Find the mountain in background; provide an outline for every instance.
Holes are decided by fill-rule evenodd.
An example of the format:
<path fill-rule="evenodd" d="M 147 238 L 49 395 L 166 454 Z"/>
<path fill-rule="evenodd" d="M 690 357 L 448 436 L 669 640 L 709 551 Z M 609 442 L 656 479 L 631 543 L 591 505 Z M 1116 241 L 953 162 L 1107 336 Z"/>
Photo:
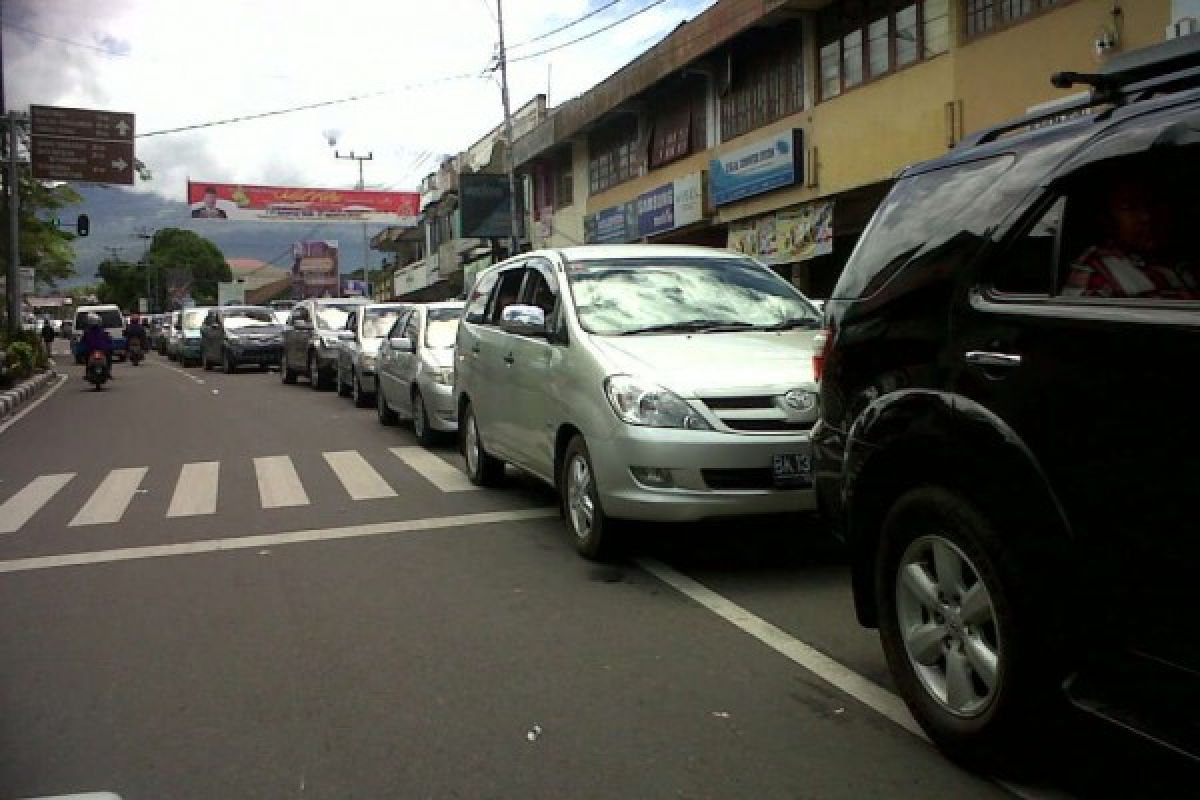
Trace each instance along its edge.
<path fill-rule="evenodd" d="M 76 187 L 85 200 L 83 204 L 63 210 L 61 217 L 63 229 L 73 229 L 77 214 L 86 213 L 90 219 L 90 236 L 74 239 L 76 276 L 63 285 L 92 284 L 98 264 L 110 256 L 110 248 L 118 248 L 118 257 L 131 261 L 141 258 L 149 242 L 137 238 L 142 229 L 151 234 L 159 228 L 174 227 L 192 230 L 214 242 L 227 259 L 252 259 L 291 269 L 293 243 L 302 240 L 338 240 L 343 273 L 362 267 L 362 225 L 353 223 L 313 223 L 282 221 L 262 222 L 192 219 L 186 202 L 162 199 L 158 194 L 97 186 Z M 371 268 L 379 267 L 382 254 L 368 250 Z M 372 236 L 385 226 L 377 224 L 367 224 L 367 236 Z"/>

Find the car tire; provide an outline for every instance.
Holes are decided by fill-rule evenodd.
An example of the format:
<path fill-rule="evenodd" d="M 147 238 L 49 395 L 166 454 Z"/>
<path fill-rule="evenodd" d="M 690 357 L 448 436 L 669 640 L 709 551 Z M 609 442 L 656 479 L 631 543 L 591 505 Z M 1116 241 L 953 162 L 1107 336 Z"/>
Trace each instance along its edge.
<path fill-rule="evenodd" d="M 437 440 L 437 433 L 430 425 L 426 407 L 421 393 L 419 389 L 414 388 L 412 396 L 412 421 L 414 434 L 419 444 L 426 447 L 432 446 Z"/>
<path fill-rule="evenodd" d="M 228 350 L 224 349 L 222 353 L 222 363 L 223 371 L 227 374 L 232 374 L 236 372 L 237 366 L 236 362 L 234 362 Z"/>
<path fill-rule="evenodd" d="M 1056 670 L 1050 648 L 1038 647 L 1038 620 L 1019 582 L 1021 570 L 1004 557 L 1003 542 L 983 513 L 963 496 L 943 488 L 928 486 L 910 490 L 895 502 L 884 520 L 875 577 L 881 640 L 890 671 L 909 709 L 930 738 L 951 758 L 977 768 L 996 768 L 1034 739 L 1035 713 L 1045 721 L 1045 711 L 1055 706 L 1053 691 Z"/>
<path fill-rule="evenodd" d="M 211 371 L 212 367 L 207 357 L 206 353 L 202 350 L 201 358 L 202 366 L 205 371 Z"/>
<path fill-rule="evenodd" d="M 381 387 L 376 390 L 376 405 L 378 418 L 381 425 L 388 426 L 393 426 L 398 422 L 398 417 L 395 411 L 390 408 L 387 404 L 384 392 Z"/>
<path fill-rule="evenodd" d="M 343 373 L 339 362 L 336 374 L 336 384 L 337 394 L 342 397 L 347 397 L 351 395 L 351 387 L 343 381 Z"/>
<path fill-rule="evenodd" d="M 561 509 L 567 528 L 580 555 L 591 560 L 602 561 L 610 559 L 617 551 L 617 531 L 613 521 L 603 511 L 596 486 L 595 473 L 586 444 L 582 436 L 576 435 L 569 442 L 562 461 L 558 483 L 560 492 Z"/>
<path fill-rule="evenodd" d="M 308 374 L 311 388 L 316 391 L 325 391 L 330 388 L 328 378 L 320 369 L 318 360 L 315 352 L 310 351 L 308 358 Z"/>
<path fill-rule="evenodd" d="M 371 404 L 371 397 L 363 390 L 356 370 L 351 371 L 351 394 L 355 407 L 360 408 L 368 408 Z"/>
<path fill-rule="evenodd" d="M 281 380 L 283 384 L 292 385 L 296 383 L 297 379 L 296 372 L 289 367 L 285 356 L 281 357 L 280 368 Z"/>
<path fill-rule="evenodd" d="M 498 486 L 504 482 L 504 462 L 488 454 L 482 440 L 472 406 L 468 402 L 463 413 L 463 445 L 468 477 L 471 482 L 479 486 L 490 487 Z"/>

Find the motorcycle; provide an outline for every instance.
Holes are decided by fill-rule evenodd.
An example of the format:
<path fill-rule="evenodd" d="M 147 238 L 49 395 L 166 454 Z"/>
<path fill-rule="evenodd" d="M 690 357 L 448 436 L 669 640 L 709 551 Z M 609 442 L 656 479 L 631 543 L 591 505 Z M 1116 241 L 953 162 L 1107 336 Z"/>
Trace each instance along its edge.
<path fill-rule="evenodd" d="M 95 392 L 102 390 L 103 385 L 109 378 L 107 358 L 103 351 L 97 350 L 89 354 L 86 365 L 85 376 L 87 381 L 93 384 Z"/>
<path fill-rule="evenodd" d="M 129 342 L 129 357 L 130 361 L 133 366 L 139 366 L 144 357 L 142 345 L 140 340 L 135 338 Z"/>

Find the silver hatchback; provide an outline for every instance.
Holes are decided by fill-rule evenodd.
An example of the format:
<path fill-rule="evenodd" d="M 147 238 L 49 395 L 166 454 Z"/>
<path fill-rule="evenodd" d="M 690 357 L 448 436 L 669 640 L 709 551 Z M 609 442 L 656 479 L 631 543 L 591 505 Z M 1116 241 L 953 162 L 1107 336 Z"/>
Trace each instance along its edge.
<path fill-rule="evenodd" d="M 456 344 L 455 396 L 469 476 L 477 485 L 497 484 L 508 461 L 558 489 L 566 521 L 582 554 L 599 558 L 611 543 L 613 527 L 619 519 L 686 521 L 715 516 L 814 510 L 809 433 L 820 413 L 811 357 L 820 315 L 810 301 L 768 268 L 749 258 L 708 248 L 634 245 L 581 247 L 524 254 L 480 273 L 470 293 Z"/>

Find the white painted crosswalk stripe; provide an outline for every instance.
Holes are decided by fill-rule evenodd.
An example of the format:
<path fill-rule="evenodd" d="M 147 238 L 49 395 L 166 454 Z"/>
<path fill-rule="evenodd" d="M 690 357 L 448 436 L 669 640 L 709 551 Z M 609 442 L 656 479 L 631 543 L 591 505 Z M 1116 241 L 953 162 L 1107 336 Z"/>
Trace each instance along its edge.
<path fill-rule="evenodd" d="M 11 497 L 0 506 L 0 533 L 13 533 L 18 530 L 68 483 L 75 476 L 75 472 L 49 475 L 39 476 Z"/>
<path fill-rule="evenodd" d="M 115 469 L 108 474 L 83 507 L 69 523 L 69 527 L 114 523 L 120 521 L 138 489 L 149 468 L 143 467 Z"/>
<path fill-rule="evenodd" d="M 254 462 L 262 508 L 273 508 L 308 505 L 309 499 L 300 481 L 292 461 L 289 456 L 255 457 Z"/>
<path fill-rule="evenodd" d="M 219 462 L 197 462 L 183 465 L 167 514 L 167 518 L 212 514 L 216 512 L 218 490 Z"/>
<path fill-rule="evenodd" d="M 396 493 L 362 455 L 355 451 L 337 451 L 322 453 L 326 461 L 353 500 L 377 499 L 395 497 Z"/>
<path fill-rule="evenodd" d="M 410 446 L 390 448 L 392 453 L 441 491 L 446 492 L 472 491 L 479 488 L 470 482 L 464 473 L 431 452 L 421 447 Z"/>

